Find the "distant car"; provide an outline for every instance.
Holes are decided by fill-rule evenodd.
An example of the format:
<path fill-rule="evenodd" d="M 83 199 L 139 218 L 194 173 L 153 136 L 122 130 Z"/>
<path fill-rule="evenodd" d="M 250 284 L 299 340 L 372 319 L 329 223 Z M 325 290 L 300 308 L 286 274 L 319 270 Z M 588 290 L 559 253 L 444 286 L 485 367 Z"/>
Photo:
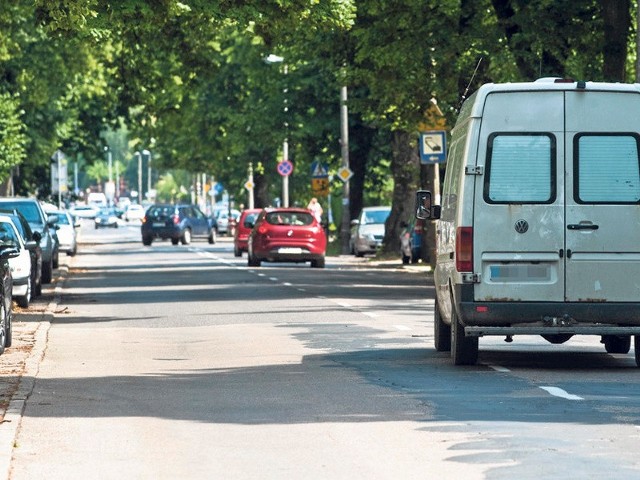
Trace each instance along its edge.
<path fill-rule="evenodd" d="M 58 238 L 60 245 L 60 250 L 70 256 L 74 256 L 77 252 L 77 229 L 80 225 L 67 210 L 51 210 L 48 214 L 57 216 L 58 220 L 56 226 Z"/>
<path fill-rule="evenodd" d="M 31 260 L 31 275 L 32 297 L 41 295 L 42 291 L 42 248 L 40 247 L 41 235 L 38 231 L 34 232 L 27 221 L 18 211 L 11 214 L 6 214 L 12 221 L 17 229 L 19 234 L 22 238 L 24 244 L 29 253 Z"/>
<path fill-rule="evenodd" d="M 70 209 L 70 212 L 74 217 L 86 219 L 94 219 L 98 212 L 99 212 L 100 208 L 94 205 L 76 205 Z"/>
<path fill-rule="evenodd" d="M 315 268 L 324 268 L 325 264 L 326 242 L 326 236 L 322 227 L 309 210 L 300 208 L 269 208 L 264 210 L 259 214 L 248 240 L 248 266 L 260 266 L 262 261 L 275 262 L 311 262 L 311 266 Z"/>
<path fill-rule="evenodd" d="M 241 213 L 238 209 L 231 209 L 230 211 L 226 208 L 222 209 L 215 210 L 215 217 L 217 228 L 217 233 L 224 235 L 234 235 L 235 231 L 234 230 Z"/>
<path fill-rule="evenodd" d="M 145 214 L 145 210 L 143 206 L 139 204 L 131 204 L 126 207 L 123 217 L 127 221 L 138 220 L 142 220 Z"/>
<path fill-rule="evenodd" d="M 258 216 L 262 209 L 246 209 L 241 213 L 235 230 L 234 241 L 234 255 L 237 257 L 241 257 L 243 252 L 247 252 L 248 248 L 248 238 Z"/>
<path fill-rule="evenodd" d="M 29 251 L 26 247 L 19 232 L 12 219 L 5 215 L 0 215 L 0 245 L 17 249 L 18 255 L 9 259 L 9 264 L 11 269 L 12 283 L 12 297 L 20 307 L 27 308 L 31 300 L 32 292 L 34 287 L 32 283 L 32 266 L 31 257 Z"/>
<path fill-rule="evenodd" d="M 143 245 L 150 246 L 155 238 L 170 239 L 173 245 L 180 243 L 187 245 L 191 243 L 192 238 L 206 238 L 211 245 L 216 242 L 216 234 L 213 219 L 207 217 L 197 206 L 184 204 L 166 204 L 150 206 L 142 220 L 141 231 Z"/>
<path fill-rule="evenodd" d="M 385 206 L 377 206 L 375 207 L 366 207 L 362 209 L 358 218 L 351 222 L 352 230 L 350 241 L 350 246 L 352 253 L 361 258 L 365 254 L 375 253 L 382 243 L 385 233 L 385 223 L 391 211 L 391 207 Z"/>
<path fill-rule="evenodd" d="M 114 208 L 107 207 L 99 210 L 97 214 L 94 219 L 95 229 L 104 228 L 118 228 L 118 219 L 119 221 L 118 211 Z"/>
<path fill-rule="evenodd" d="M 42 260 L 43 264 L 42 273 L 42 282 L 45 284 L 51 283 L 53 276 L 53 269 L 57 268 L 59 260 L 58 256 L 59 248 L 56 231 L 53 227 L 57 221 L 56 217 L 46 215 L 37 199 L 33 198 L 3 197 L 0 200 L 0 210 L 4 211 L 9 210 L 17 210 L 25 217 L 34 232 L 36 231 L 40 233 L 42 238 L 40 244 L 42 251 Z"/>
<path fill-rule="evenodd" d="M 418 263 L 422 255 L 421 250 L 422 239 L 425 220 L 413 218 L 405 227 L 401 233 L 400 237 L 400 249 L 402 261 L 403 264 Z"/>

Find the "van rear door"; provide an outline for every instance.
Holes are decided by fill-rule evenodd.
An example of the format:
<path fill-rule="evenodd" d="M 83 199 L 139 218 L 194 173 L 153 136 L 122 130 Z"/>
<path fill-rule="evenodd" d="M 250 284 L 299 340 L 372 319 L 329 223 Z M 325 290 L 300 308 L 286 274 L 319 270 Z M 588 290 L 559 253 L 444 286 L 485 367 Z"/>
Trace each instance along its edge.
<path fill-rule="evenodd" d="M 564 301 L 565 250 L 564 169 L 565 136 L 564 131 L 564 93 L 560 91 L 491 92 L 487 97 L 482 115 L 478 147 L 477 165 L 480 169 L 469 169 L 468 175 L 476 175 L 475 184 L 473 222 L 474 272 L 481 273 L 474 289 L 475 301 Z"/>
<path fill-rule="evenodd" d="M 576 302 L 595 302 L 637 301 L 640 296 L 640 144 L 640 92 L 570 91 L 566 94 L 566 172 L 566 300 Z"/>

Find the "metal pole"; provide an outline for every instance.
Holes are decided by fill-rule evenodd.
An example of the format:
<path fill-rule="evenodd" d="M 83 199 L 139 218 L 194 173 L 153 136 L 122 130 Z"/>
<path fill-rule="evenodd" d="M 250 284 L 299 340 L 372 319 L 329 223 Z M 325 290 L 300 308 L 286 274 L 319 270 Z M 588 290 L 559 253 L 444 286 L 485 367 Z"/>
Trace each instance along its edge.
<path fill-rule="evenodd" d="M 283 91 L 284 95 L 284 109 L 285 121 L 284 125 L 285 129 L 285 136 L 283 144 L 283 161 L 289 161 L 288 129 L 289 126 L 288 121 L 288 91 L 287 80 L 288 68 L 287 64 L 283 64 L 285 79 L 285 87 Z M 282 183 L 283 185 L 283 207 L 289 207 L 289 175 L 283 175 Z"/>
<path fill-rule="evenodd" d="M 342 164 L 343 168 L 349 168 L 349 147 L 348 124 L 347 91 L 347 86 L 342 86 L 340 96 L 341 144 L 341 150 Z M 342 254 L 349 255 L 350 220 L 351 222 L 349 195 L 349 181 L 344 181 L 342 204 L 343 208 L 340 234 L 341 238 Z"/>
<path fill-rule="evenodd" d="M 137 157 L 138 161 L 138 202 L 141 206 L 142 204 L 142 156 L 140 152 L 136 151 L 134 155 Z"/>
<path fill-rule="evenodd" d="M 249 176 L 248 180 L 251 186 L 252 187 L 248 189 L 248 208 L 251 209 L 255 208 L 254 205 L 254 187 L 253 182 L 254 184 L 253 173 L 253 167 L 252 162 L 250 162 L 249 167 Z"/>
<path fill-rule="evenodd" d="M 60 151 L 58 150 L 56 153 L 57 161 L 58 183 L 58 208 L 60 209 L 62 208 L 62 204 L 61 177 L 61 168 L 62 156 Z"/>

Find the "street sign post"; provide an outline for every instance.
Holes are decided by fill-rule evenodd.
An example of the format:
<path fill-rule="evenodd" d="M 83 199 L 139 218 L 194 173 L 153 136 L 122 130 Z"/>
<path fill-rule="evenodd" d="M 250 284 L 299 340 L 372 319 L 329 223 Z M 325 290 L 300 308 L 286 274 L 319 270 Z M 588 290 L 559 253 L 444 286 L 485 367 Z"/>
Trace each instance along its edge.
<path fill-rule="evenodd" d="M 446 162 L 446 131 L 433 130 L 435 131 L 420 132 L 420 154 L 421 164 L 431 164 Z"/>

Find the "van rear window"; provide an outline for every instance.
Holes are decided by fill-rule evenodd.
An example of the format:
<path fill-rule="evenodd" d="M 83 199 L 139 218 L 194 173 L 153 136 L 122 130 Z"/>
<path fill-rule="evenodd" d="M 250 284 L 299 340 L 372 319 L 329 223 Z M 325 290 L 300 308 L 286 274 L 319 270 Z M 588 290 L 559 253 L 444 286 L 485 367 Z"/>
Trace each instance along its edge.
<path fill-rule="evenodd" d="M 487 203 L 554 203 L 556 194 L 555 187 L 556 156 L 555 138 L 547 133 L 516 134 L 512 133 L 495 133 L 489 137 L 485 180 L 484 187 L 484 198 Z"/>
<path fill-rule="evenodd" d="M 640 168 L 638 135 L 632 133 L 627 134 L 581 134 L 576 136 L 574 142 L 574 166 L 577 178 L 574 182 L 574 198 L 577 203 L 629 203 L 633 204 L 640 203 Z"/>

